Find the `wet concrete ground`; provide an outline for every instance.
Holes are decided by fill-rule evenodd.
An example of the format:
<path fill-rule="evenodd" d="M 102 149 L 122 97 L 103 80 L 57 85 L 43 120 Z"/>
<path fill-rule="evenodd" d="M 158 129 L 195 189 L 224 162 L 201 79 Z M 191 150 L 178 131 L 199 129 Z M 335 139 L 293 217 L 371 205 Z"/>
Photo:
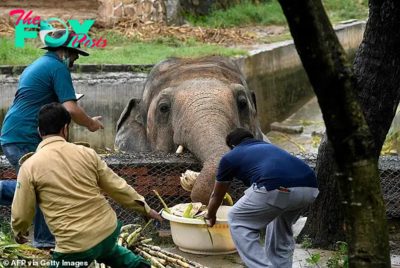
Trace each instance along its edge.
<path fill-rule="evenodd" d="M 246 267 L 242 262 L 240 257 L 238 253 L 233 254 L 212 256 L 201 255 L 197 255 L 185 253 L 181 251 L 177 248 L 167 248 L 166 250 L 182 256 L 199 263 L 207 267 L 218 268 L 241 268 Z M 293 268 L 318 267 L 308 264 L 306 260 L 308 258 L 310 258 L 310 254 L 314 254 L 321 253 L 321 259 L 318 266 L 322 268 L 327 266 L 323 264 L 327 261 L 331 254 L 329 251 L 311 249 L 307 252 L 306 250 L 302 249 L 300 245 L 296 245 L 296 249 L 294 253 L 293 262 Z"/>
<path fill-rule="evenodd" d="M 267 135 L 271 142 L 291 153 L 314 153 L 316 154 L 325 130 L 325 126 L 316 96 L 294 114 L 282 122 L 278 122 L 270 126 L 272 130 Z M 302 133 L 290 133 L 302 128 Z"/>
<path fill-rule="evenodd" d="M 217 255 L 213 256 L 207 255 L 198 255 L 186 253 L 181 251 L 176 247 L 172 247 L 168 248 L 163 248 L 168 251 L 182 256 L 196 262 L 200 263 L 206 267 L 215 268 L 241 268 L 246 267 L 243 263 L 238 253 L 231 254 L 225 255 Z M 303 249 L 301 245 L 296 244 L 296 248 L 294 252 L 293 259 L 293 263 L 292 268 L 327 268 L 327 262 L 330 257 L 332 257 L 332 251 L 323 250 L 317 249 L 309 249 L 307 250 Z M 400 256 L 396 255 L 392 255 L 391 258 L 392 268 L 400 268 Z M 311 258 L 312 254 L 319 254 L 322 256 L 318 262 L 318 267 L 316 264 L 308 263 L 306 259 Z M 281 268 L 286 268 L 284 267 L 278 267 Z"/>

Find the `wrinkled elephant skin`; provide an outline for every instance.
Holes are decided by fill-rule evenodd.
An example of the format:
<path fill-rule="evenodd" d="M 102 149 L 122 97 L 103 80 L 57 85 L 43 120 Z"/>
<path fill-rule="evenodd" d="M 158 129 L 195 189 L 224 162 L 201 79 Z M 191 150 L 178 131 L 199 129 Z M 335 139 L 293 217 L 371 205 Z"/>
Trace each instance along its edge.
<path fill-rule="evenodd" d="M 191 197 L 194 202 L 199 201 L 206 205 L 212 192 L 220 158 L 230 150 L 225 141 L 227 134 L 238 126 L 248 129 L 259 139 L 266 139 L 261 130 L 257 118 L 255 94 L 250 91 L 242 74 L 238 68 L 230 59 L 218 56 L 190 59 L 180 59 L 174 58 L 165 60 L 154 66 L 147 79 L 141 100 L 131 99 L 122 114 L 117 125 L 117 134 L 114 147 L 127 152 L 152 151 L 175 152 L 179 145 L 192 152 L 203 164 L 203 168 L 193 188 Z"/>

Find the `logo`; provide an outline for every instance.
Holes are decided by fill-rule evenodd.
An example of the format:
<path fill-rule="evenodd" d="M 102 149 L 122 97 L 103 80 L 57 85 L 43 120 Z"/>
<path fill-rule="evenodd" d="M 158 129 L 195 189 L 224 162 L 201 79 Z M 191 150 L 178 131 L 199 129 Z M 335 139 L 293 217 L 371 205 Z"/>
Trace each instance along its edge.
<path fill-rule="evenodd" d="M 20 14 L 15 25 L 15 47 L 25 47 L 25 39 L 30 38 L 37 38 L 37 31 L 26 31 L 25 28 L 36 28 L 40 25 L 39 37 L 44 44 L 50 47 L 59 47 L 67 41 L 69 32 L 67 24 L 63 21 L 57 18 L 52 18 L 45 20 L 41 20 L 39 16 L 32 18 L 30 17 L 33 11 L 31 11 L 25 15 L 25 11 L 20 9 L 10 11 L 10 16 Z M 81 26 L 78 20 L 68 20 L 68 22 L 75 34 L 71 35 L 73 37 L 71 41 L 68 45 L 68 47 L 77 47 L 79 43 L 86 47 L 105 47 L 107 44 L 107 40 L 100 37 L 100 40 L 91 39 L 88 34 L 88 32 L 96 20 L 85 20 Z M 57 30 L 49 22 L 51 21 L 58 21 L 65 27 L 66 33 L 60 38 L 56 39 L 51 37 L 50 34 Z"/>

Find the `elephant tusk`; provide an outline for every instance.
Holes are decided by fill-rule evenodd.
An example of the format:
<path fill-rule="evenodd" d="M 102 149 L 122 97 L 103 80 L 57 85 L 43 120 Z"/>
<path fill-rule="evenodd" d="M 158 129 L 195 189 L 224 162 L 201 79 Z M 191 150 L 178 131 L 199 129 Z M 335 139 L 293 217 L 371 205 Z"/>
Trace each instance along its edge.
<path fill-rule="evenodd" d="M 181 145 L 180 144 L 177 150 L 176 149 L 176 154 L 181 154 L 183 151 L 184 147 Z"/>

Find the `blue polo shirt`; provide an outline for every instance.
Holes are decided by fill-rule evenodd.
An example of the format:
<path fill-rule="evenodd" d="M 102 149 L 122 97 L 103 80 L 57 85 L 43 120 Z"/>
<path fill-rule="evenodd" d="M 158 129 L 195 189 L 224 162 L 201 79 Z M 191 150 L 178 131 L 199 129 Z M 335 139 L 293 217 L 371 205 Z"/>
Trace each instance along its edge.
<path fill-rule="evenodd" d="M 219 164 L 218 172 L 216 181 L 220 183 L 229 183 L 235 178 L 242 181 L 247 187 L 255 183 L 259 187 L 265 186 L 268 191 L 275 190 L 282 186 L 286 188 L 301 187 L 310 187 L 317 188 L 317 180 L 313 171 L 306 163 L 282 149 L 272 144 L 255 139 L 249 139 L 242 142 L 230 152 L 223 156 Z"/>
<path fill-rule="evenodd" d="M 20 76 L 18 88 L 12 105 L 7 113 L 3 123 L 0 140 L 2 145 L 13 143 L 24 143 L 39 144 L 41 139 L 37 131 L 38 123 L 38 112 L 42 106 L 54 102 L 63 103 L 70 100 L 76 100 L 75 91 L 73 87 L 71 75 L 69 70 L 54 52 L 48 52 L 28 66 Z"/>

